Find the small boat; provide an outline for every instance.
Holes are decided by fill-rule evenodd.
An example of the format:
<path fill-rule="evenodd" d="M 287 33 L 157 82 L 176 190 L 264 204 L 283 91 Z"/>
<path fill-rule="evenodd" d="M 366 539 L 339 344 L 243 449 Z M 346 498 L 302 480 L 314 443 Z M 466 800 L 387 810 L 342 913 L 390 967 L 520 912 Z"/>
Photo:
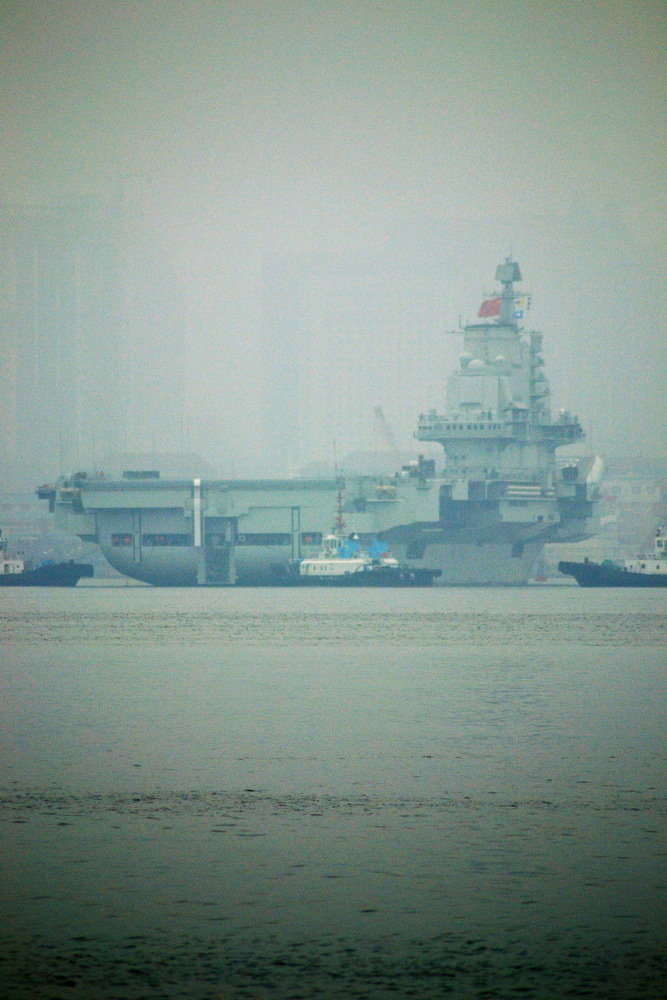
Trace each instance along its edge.
<path fill-rule="evenodd" d="M 651 556 L 639 555 L 633 560 L 625 560 L 622 564 L 607 560 L 598 563 L 585 559 L 582 563 L 570 562 L 558 562 L 558 568 L 561 573 L 574 577 L 579 585 L 585 587 L 667 587 L 667 529 L 662 526 L 657 529 L 654 541 L 654 552 Z"/>
<path fill-rule="evenodd" d="M 386 542 L 376 537 L 364 549 L 356 532 L 345 537 L 342 491 L 338 491 L 335 522 L 332 532 L 324 537 L 321 551 L 316 555 L 298 559 L 278 570 L 275 582 L 282 585 L 293 586 L 315 585 L 353 587 L 429 586 L 441 574 L 440 570 L 412 567 L 407 564 L 401 564 L 389 553 Z"/>
<path fill-rule="evenodd" d="M 322 550 L 318 555 L 301 559 L 293 569 L 291 583 L 295 585 L 320 585 L 354 587 L 429 586 L 441 571 L 414 567 L 399 563 L 387 550 L 386 543 L 376 538 L 366 548 L 362 548 L 357 535 L 342 538 L 338 533 L 324 537 Z"/>
<path fill-rule="evenodd" d="M 94 571 L 92 564 L 76 563 L 72 560 L 58 563 L 50 561 L 45 562 L 36 567 L 27 566 L 22 558 L 8 557 L 6 552 L 7 544 L 0 528 L 0 586 L 75 586 L 83 577 L 93 577 Z"/>

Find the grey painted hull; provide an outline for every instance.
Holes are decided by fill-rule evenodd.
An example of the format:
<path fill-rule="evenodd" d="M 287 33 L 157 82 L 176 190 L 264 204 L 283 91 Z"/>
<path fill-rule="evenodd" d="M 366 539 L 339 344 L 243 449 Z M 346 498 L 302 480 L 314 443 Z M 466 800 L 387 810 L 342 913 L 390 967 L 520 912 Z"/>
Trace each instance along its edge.
<path fill-rule="evenodd" d="M 507 541 L 461 542 L 454 541 L 450 543 L 442 542 L 428 545 L 422 559 L 409 561 L 412 566 L 439 569 L 442 575 L 434 580 L 434 586 L 504 586 L 525 584 L 531 576 L 534 565 L 545 544 L 541 541 L 530 541 L 517 544 Z M 402 546 L 391 546 L 396 558 L 403 559 Z"/>
<path fill-rule="evenodd" d="M 433 586 L 501 586 L 526 584 L 531 575 L 533 566 L 543 547 L 543 541 L 529 541 L 520 545 L 521 553 L 517 553 L 516 543 L 504 541 L 476 543 L 460 542 L 428 544 L 422 559 L 408 559 L 405 545 L 392 546 L 392 551 L 400 561 L 418 569 L 439 570 L 441 575 L 434 579 Z M 194 586 L 198 584 L 199 554 L 194 547 L 172 548 L 158 552 L 144 552 L 140 563 L 134 561 L 131 555 L 121 550 L 103 546 L 104 555 L 114 568 L 125 575 L 159 586 Z M 239 585 L 260 586 L 280 584 L 284 577 L 283 572 L 290 559 L 289 547 L 259 548 L 253 549 L 235 550 L 235 583 Z"/>

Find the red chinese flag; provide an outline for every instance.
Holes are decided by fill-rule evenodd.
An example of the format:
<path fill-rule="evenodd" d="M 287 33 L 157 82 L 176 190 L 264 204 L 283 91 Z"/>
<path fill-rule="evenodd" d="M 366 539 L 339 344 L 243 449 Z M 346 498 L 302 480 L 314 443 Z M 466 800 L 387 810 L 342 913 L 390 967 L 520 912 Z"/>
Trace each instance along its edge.
<path fill-rule="evenodd" d="M 483 301 L 480 307 L 478 314 L 478 318 L 492 318 L 500 315 L 501 309 L 501 299 L 498 297 Z"/>

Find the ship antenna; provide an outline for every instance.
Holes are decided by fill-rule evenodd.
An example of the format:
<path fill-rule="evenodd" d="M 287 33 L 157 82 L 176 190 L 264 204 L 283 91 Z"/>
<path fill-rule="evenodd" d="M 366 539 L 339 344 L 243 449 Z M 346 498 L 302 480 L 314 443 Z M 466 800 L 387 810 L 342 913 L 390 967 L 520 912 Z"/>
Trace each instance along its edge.
<path fill-rule="evenodd" d="M 337 494 L 337 499 L 335 523 L 335 532 L 339 538 L 343 537 L 345 526 L 343 515 L 342 489 L 339 487 Z"/>
<path fill-rule="evenodd" d="M 342 540 L 345 527 L 343 515 L 343 492 L 340 480 L 337 459 L 335 439 L 333 442 L 334 466 L 335 479 L 337 480 L 338 484 L 336 507 L 336 512 L 334 524 L 334 533 Z"/>

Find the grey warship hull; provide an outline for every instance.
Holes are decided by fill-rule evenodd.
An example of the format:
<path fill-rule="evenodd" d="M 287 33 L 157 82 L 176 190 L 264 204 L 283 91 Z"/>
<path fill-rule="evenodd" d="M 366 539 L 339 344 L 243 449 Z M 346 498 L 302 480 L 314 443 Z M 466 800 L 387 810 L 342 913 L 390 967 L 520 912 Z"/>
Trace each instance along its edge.
<path fill-rule="evenodd" d="M 399 558 L 416 573 L 428 573 L 428 586 L 499 586 L 524 585 L 530 577 L 535 562 L 543 547 L 541 542 L 523 543 L 522 556 L 511 555 L 515 546 L 505 543 L 483 543 L 454 542 L 427 546 L 423 560 L 404 560 L 404 549 L 399 545 L 392 546 Z M 210 573 L 199 574 L 200 559 L 197 552 L 191 548 L 171 551 L 168 560 L 148 556 L 143 559 L 141 565 L 103 546 L 102 550 L 112 566 L 125 575 L 159 586 L 235 585 L 244 586 L 292 586 L 293 582 L 288 578 L 289 550 L 282 548 L 258 547 L 236 555 L 234 577 L 217 578 Z M 406 579 L 402 585 L 417 585 Z"/>
<path fill-rule="evenodd" d="M 443 446 L 444 466 L 421 456 L 391 477 L 359 476 L 322 480 L 161 480 L 157 470 L 144 474 L 129 471 L 117 480 L 79 473 L 37 490 L 55 512 L 60 526 L 99 546 L 112 566 L 125 575 L 160 586 L 272 585 L 290 564 L 316 553 L 331 524 L 338 497 L 344 497 L 342 512 L 347 529 L 366 541 L 382 536 L 398 560 L 416 570 L 436 570 L 435 586 L 513 585 L 526 583 L 545 542 L 587 538 L 600 469 L 584 460 L 556 465 L 555 451 L 584 437 L 578 419 L 563 409 L 552 419 L 548 383 L 543 373 L 542 334 L 523 331 L 516 321 L 520 299 L 513 286 L 521 277 L 517 263 L 507 261 L 495 272 L 503 291 L 479 310 L 484 321 L 464 326 L 460 368 L 448 380 L 447 407 L 442 414 L 433 409 L 419 417 L 415 438 Z"/>
<path fill-rule="evenodd" d="M 371 477 L 365 479 L 229 481 L 147 480 L 132 481 L 88 478 L 44 489 L 63 529 L 79 534 L 84 541 L 97 542 L 109 563 L 124 575 L 158 586 L 236 585 L 263 586 L 278 584 L 290 563 L 318 551 L 341 488 L 348 499 L 345 512 L 346 526 L 365 542 L 379 536 L 386 540 L 397 560 L 416 569 L 440 570 L 433 586 L 524 585 L 545 542 L 560 538 L 572 540 L 582 537 L 582 521 L 572 514 L 585 514 L 589 503 L 575 495 L 586 487 L 569 482 L 573 497 L 556 503 L 552 496 L 533 495 L 529 501 L 505 495 L 502 499 L 479 501 L 451 500 L 448 480 L 407 476 L 390 485 Z"/>

